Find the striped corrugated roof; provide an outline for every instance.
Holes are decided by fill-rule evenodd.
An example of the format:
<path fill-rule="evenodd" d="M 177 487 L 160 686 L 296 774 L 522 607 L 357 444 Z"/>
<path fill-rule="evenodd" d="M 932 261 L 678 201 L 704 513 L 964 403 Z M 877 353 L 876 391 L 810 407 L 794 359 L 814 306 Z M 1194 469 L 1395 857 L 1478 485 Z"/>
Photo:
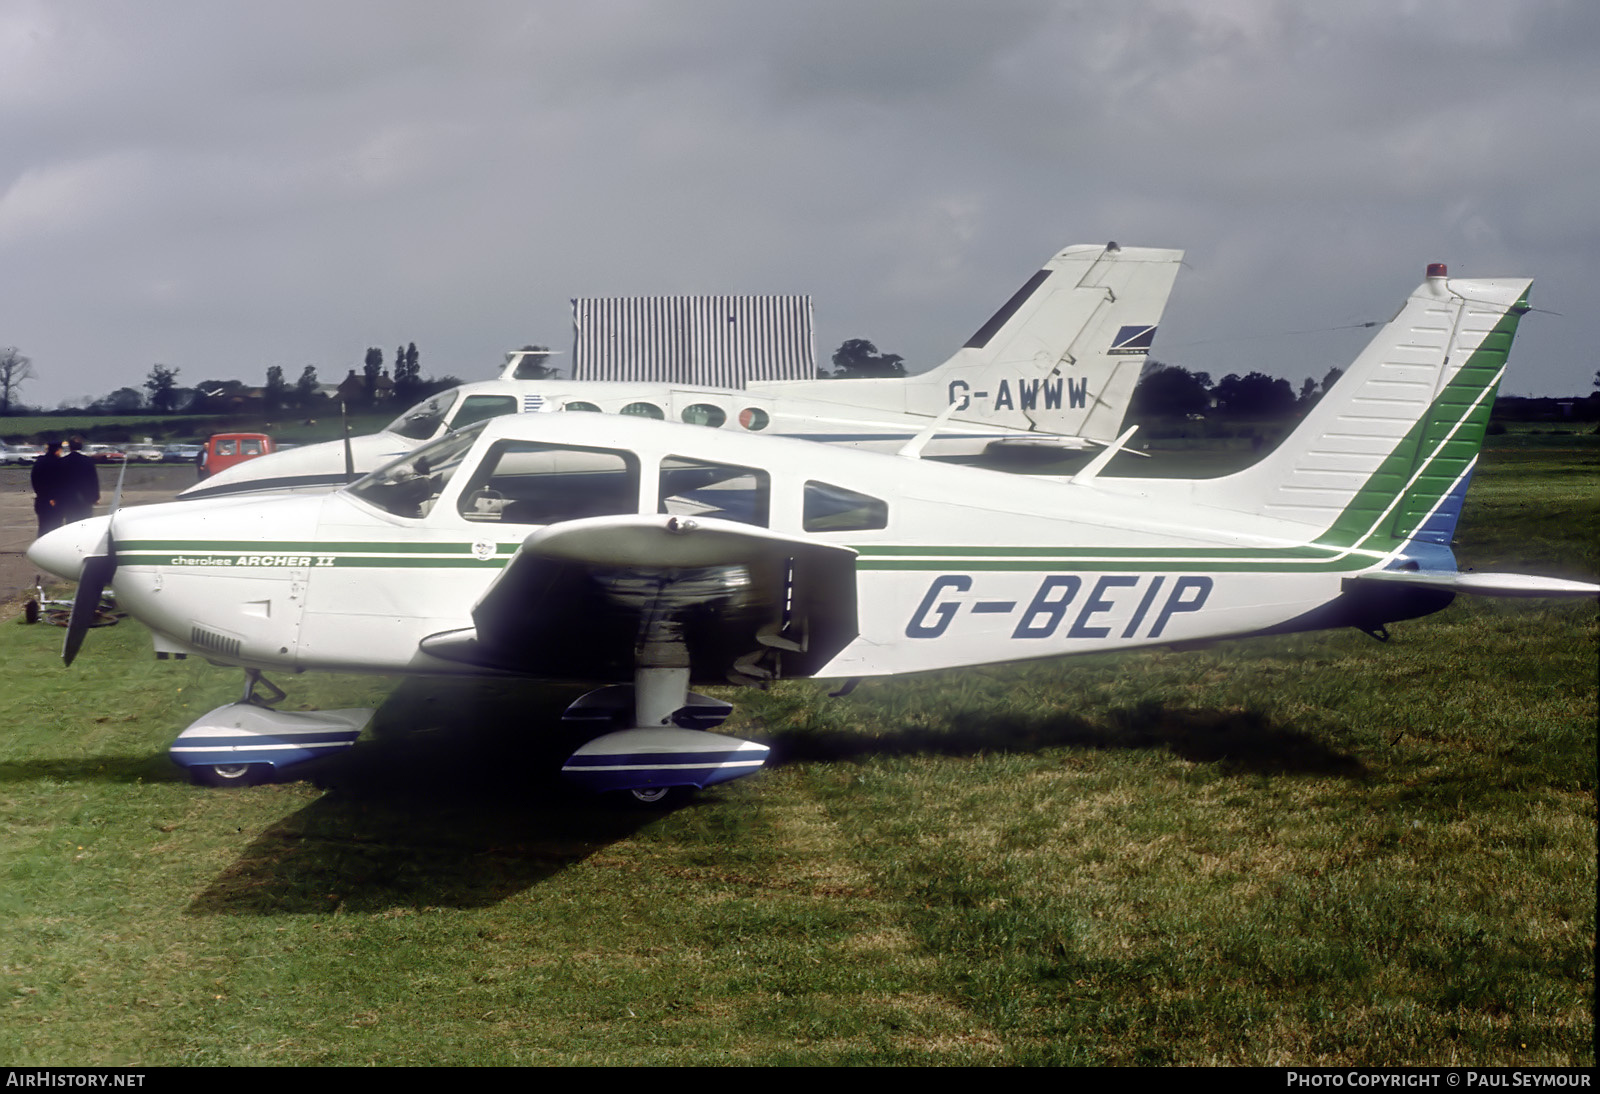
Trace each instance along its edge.
<path fill-rule="evenodd" d="M 708 387 L 741 388 L 751 380 L 812 379 L 816 373 L 811 297 L 807 296 L 699 296 L 691 297 L 581 298 L 572 300 L 575 335 L 573 374 L 574 380 L 665 382 Z"/>

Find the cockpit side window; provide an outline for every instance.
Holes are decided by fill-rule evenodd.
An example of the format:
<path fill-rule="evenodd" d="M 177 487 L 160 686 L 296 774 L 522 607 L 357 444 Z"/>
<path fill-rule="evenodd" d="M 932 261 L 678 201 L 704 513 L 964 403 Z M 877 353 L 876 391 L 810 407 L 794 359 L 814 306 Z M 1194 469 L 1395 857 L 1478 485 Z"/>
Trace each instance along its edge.
<path fill-rule="evenodd" d="M 480 394 L 466 396 L 451 422 L 451 428 L 458 429 L 499 416 L 516 413 L 520 409 L 518 399 L 510 395 L 487 395 Z"/>
<path fill-rule="evenodd" d="M 504 439 L 491 447 L 462 490 L 458 510 L 468 521 L 519 524 L 550 524 L 587 517 L 638 513 L 640 489 L 639 461 L 632 452 Z"/>
<path fill-rule="evenodd" d="M 386 430 L 412 440 L 427 440 L 436 434 L 459 395 L 458 390 L 452 389 L 437 394 L 410 408 L 387 426 Z"/>
<path fill-rule="evenodd" d="M 351 494 L 393 515 L 410 518 L 425 517 L 460 466 L 463 459 L 482 431 L 480 427 L 450 433 L 441 439 L 371 473 L 348 488 Z"/>
<path fill-rule="evenodd" d="M 815 481 L 807 481 L 804 492 L 803 530 L 807 532 L 839 532 L 883 529 L 887 527 L 887 504 L 879 499 L 831 484 Z"/>
<path fill-rule="evenodd" d="M 765 527 L 769 525 L 770 503 L 770 477 L 764 470 L 748 467 L 717 463 L 672 455 L 662 461 L 660 471 L 660 512 L 683 516 L 707 516 Z"/>

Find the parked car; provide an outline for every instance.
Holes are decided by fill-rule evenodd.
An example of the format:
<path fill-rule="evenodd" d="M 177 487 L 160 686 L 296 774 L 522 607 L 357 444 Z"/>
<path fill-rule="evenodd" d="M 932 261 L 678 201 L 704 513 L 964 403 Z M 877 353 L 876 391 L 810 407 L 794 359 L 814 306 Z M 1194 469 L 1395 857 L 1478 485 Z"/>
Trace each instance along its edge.
<path fill-rule="evenodd" d="M 84 448 L 84 453 L 97 463 L 118 463 L 125 462 L 127 457 L 120 447 L 112 444 L 89 444 Z"/>
<path fill-rule="evenodd" d="M 204 446 L 199 464 L 198 473 L 202 479 L 235 465 L 277 451 L 271 436 L 258 433 L 226 433 L 211 436 Z"/>
<path fill-rule="evenodd" d="M 148 462 L 161 462 L 163 452 L 162 447 L 154 444 L 139 443 L 123 445 L 123 451 L 127 459 L 131 461 Z"/>
<path fill-rule="evenodd" d="M 166 445 L 161 454 L 161 461 L 167 463 L 198 462 L 204 449 L 204 445 L 194 444 L 179 444 L 175 443 Z"/>

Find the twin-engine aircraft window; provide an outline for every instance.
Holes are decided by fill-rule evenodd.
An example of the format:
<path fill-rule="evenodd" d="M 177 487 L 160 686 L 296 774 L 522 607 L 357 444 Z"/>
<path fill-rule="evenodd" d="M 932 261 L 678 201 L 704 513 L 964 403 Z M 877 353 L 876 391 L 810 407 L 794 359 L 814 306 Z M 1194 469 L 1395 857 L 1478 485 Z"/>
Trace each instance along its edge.
<path fill-rule="evenodd" d="M 838 532 L 882 529 L 887 526 L 887 504 L 879 499 L 827 483 L 807 481 L 804 492 L 803 529 L 808 532 Z"/>
<path fill-rule="evenodd" d="M 584 401 L 574 400 L 566 402 L 563 409 L 569 412 L 600 412 L 600 407 L 592 403 Z"/>
<path fill-rule="evenodd" d="M 699 516 L 712 517 L 765 527 L 769 524 L 770 501 L 770 481 L 767 473 L 758 469 L 671 456 L 662 461 L 659 495 L 661 512 L 681 516 Z"/>
<path fill-rule="evenodd" d="M 435 395 L 406 411 L 386 427 L 387 431 L 414 440 L 425 440 L 433 436 L 443 423 L 446 415 L 460 394 L 453 389 Z"/>
<path fill-rule="evenodd" d="M 713 428 L 720 428 L 726 421 L 726 414 L 721 408 L 712 404 L 698 403 L 684 408 L 681 414 L 682 421 L 688 424 L 705 426 Z"/>
<path fill-rule="evenodd" d="M 451 424 L 453 429 L 458 429 L 499 416 L 517 413 L 519 409 L 519 402 L 515 396 L 505 395 L 470 395 L 463 402 Z"/>
<path fill-rule="evenodd" d="M 481 425 L 450 433 L 404 457 L 371 473 L 348 488 L 351 494 L 395 516 L 418 518 L 426 516 L 460 466 L 461 462 L 482 431 Z"/>
<path fill-rule="evenodd" d="M 769 415 L 763 410 L 753 407 L 748 407 L 740 411 L 738 418 L 741 425 L 746 429 L 752 431 L 759 431 L 765 429 L 770 421 Z"/>
<path fill-rule="evenodd" d="M 624 415 L 639 416 L 659 420 L 664 420 L 665 414 L 661 407 L 653 403 L 640 401 L 628 404 L 621 409 L 620 414 Z"/>
<path fill-rule="evenodd" d="M 468 521 L 522 524 L 548 524 L 587 517 L 637 513 L 639 509 L 639 462 L 631 452 L 504 439 L 492 446 L 462 489 L 458 512 Z"/>

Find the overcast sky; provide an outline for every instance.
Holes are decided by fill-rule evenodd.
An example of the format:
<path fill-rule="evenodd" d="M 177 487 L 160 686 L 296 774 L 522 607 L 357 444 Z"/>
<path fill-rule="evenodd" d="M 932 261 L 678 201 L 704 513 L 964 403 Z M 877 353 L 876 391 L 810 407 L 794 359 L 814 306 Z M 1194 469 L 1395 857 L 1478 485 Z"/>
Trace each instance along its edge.
<path fill-rule="evenodd" d="M 1588 0 L 1272 3 L 1253 0 L 951 3 L 872 0 L 588 0 L 578 2 L 0 1 L 0 338 L 35 361 L 23 401 L 43 406 L 141 384 L 155 362 L 179 369 L 180 385 L 233 377 L 257 385 L 275 364 L 293 381 L 308 362 L 334 383 L 372 347 L 416 342 L 425 374 L 489 378 L 507 350 L 532 341 L 571 348 L 571 296 L 797 292 L 814 297 L 819 359 L 847 338 L 867 337 L 919 370 L 939 363 L 1061 245 L 1104 241 L 1187 249 L 1188 258 L 1156 342 L 1156 358 L 1221 375 L 1260 369 L 1298 381 L 1349 361 L 1371 333 L 1334 328 L 1390 318 L 1433 260 L 1464 276 L 1534 276 L 1534 313 L 1524 320 L 1503 391 L 1521 394 L 1584 394 L 1593 388 L 1600 274 L 1600 5 Z"/>

